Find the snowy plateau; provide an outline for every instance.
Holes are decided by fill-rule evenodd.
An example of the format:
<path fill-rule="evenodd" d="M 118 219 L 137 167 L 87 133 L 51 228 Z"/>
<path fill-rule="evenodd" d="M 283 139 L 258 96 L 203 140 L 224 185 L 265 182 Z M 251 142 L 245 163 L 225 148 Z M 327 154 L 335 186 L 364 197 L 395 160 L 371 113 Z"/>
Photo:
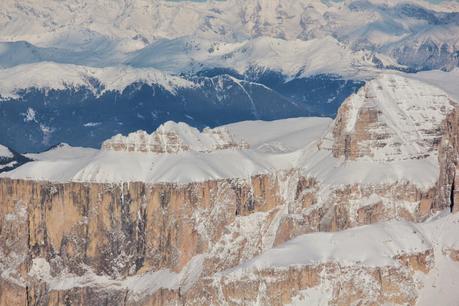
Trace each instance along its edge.
<path fill-rule="evenodd" d="M 321 0 L 240 0 L 176 1 L 154 0 L 1 0 L 0 5 L 0 306 L 21 305 L 328 305 L 429 305 L 459 306 L 459 79 L 459 5 L 458 1 Z"/>

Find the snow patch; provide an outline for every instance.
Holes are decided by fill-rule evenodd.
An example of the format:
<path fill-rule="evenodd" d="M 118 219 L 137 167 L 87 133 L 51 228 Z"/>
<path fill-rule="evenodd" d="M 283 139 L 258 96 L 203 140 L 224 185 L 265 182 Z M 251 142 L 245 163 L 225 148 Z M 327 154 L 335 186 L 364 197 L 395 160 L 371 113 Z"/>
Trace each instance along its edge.
<path fill-rule="evenodd" d="M 14 156 L 13 154 L 6 146 L 0 145 L 0 159 L 13 158 Z"/>
<path fill-rule="evenodd" d="M 24 115 L 25 118 L 24 119 L 25 122 L 36 121 L 36 113 L 34 109 L 29 107 L 27 110 L 27 111 Z"/>
<path fill-rule="evenodd" d="M 142 297 L 154 294 L 158 289 L 167 289 L 176 290 L 180 288 L 185 292 L 190 289 L 199 278 L 203 268 L 204 255 L 197 255 L 192 258 L 179 274 L 166 269 L 155 271 L 150 271 L 140 275 L 131 276 L 121 279 L 113 279 L 106 275 L 97 275 L 88 267 L 86 267 L 86 273 L 80 276 L 64 272 L 56 276 L 51 276 L 51 271 L 50 264 L 43 258 L 34 258 L 29 273 L 30 276 L 46 282 L 49 286 L 49 290 L 68 290 L 73 288 L 94 287 L 110 288 L 119 290 L 126 289 L 130 291 L 131 297 L 134 301 L 140 300 Z"/>

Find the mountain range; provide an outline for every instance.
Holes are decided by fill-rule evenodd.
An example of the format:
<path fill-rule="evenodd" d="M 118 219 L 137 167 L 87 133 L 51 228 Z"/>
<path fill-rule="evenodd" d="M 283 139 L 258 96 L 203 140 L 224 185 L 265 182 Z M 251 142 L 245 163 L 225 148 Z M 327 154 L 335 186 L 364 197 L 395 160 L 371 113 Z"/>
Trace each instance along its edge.
<path fill-rule="evenodd" d="M 20 152 L 40 151 L 61 142 L 79 146 L 99 147 L 102 141 L 117 133 L 126 134 L 140 129 L 151 132 L 167 120 L 182 121 L 201 129 L 244 120 L 258 119 L 269 120 L 306 116 L 334 117 L 340 104 L 366 82 L 388 69 L 408 73 L 437 69 L 454 72 L 459 62 L 459 15 L 457 2 L 443 1 L 437 5 L 419 0 L 399 2 L 376 0 L 348 1 L 343 2 L 294 0 L 287 2 L 278 0 L 182 2 L 137 0 L 95 1 L 70 0 L 60 1 L 4 0 L 0 5 L 0 128 L 5 132 L 0 135 L 0 142 Z"/>
<path fill-rule="evenodd" d="M 216 1 L 109 0 L 1 0 L 0 5 L 0 306 L 137 305 L 319 305 L 355 306 L 360 305 L 457 306 L 459 302 L 459 81 L 459 5 L 458 1 L 324 0 L 236 0 Z"/>
<path fill-rule="evenodd" d="M 387 72 L 369 81 L 343 102 L 334 118 L 303 117 L 269 121 L 251 120 L 200 130 L 185 123 L 165 122 L 153 132 L 139 131 L 106 139 L 98 149 L 60 144 L 40 153 L 16 154 L 6 147 L 0 147 L 0 155 L 11 159 L 18 155 L 28 161 L 0 175 L 0 305 L 305 305 L 455 305 L 459 299 L 459 242 L 457 234 L 459 222 L 457 160 L 459 149 L 459 126 L 458 105 L 452 95 L 436 86 L 392 72 Z M 438 79 L 429 74 L 422 77 Z"/>

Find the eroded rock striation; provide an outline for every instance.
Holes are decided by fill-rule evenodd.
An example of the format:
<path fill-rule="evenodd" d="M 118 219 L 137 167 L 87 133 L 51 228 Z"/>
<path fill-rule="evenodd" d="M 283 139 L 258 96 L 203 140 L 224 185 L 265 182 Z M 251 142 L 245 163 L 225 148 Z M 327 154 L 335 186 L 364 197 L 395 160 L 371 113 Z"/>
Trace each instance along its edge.
<path fill-rule="evenodd" d="M 150 134 L 144 131 L 139 131 L 129 134 L 128 136 L 116 135 L 102 144 L 102 149 L 107 150 L 133 152 L 170 153 L 176 153 L 185 151 L 208 152 L 232 148 L 237 149 L 241 149 L 248 148 L 248 144 L 244 142 L 237 142 L 229 132 L 223 128 L 213 128 L 215 129 L 205 128 L 201 133 L 198 129 L 191 127 L 185 123 L 177 123 L 169 121 L 160 126 L 156 131 Z"/>
<path fill-rule="evenodd" d="M 445 117 L 455 109 L 453 102 L 446 93 L 439 89 L 421 82 L 394 75 L 384 75 L 368 83 L 360 90 L 345 101 L 338 113 L 335 124 L 329 136 L 333 143 L 332 148 L 334 156 L 352 160 L 369 158 L 378 161 L 423 158 L 427 156 L 437 149 L 441 139 L 446 132 Z"/>

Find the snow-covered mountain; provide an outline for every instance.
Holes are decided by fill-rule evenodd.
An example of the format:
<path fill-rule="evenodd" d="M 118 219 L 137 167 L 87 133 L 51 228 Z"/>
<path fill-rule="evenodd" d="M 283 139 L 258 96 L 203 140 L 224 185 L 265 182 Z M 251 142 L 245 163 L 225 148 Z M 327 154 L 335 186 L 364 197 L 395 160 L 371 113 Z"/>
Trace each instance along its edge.
<path fill-rule="evenodd" d="M 334 38 L 355 50 L 363 49 L 376 52 L 382 52 L 400 62 L 416 69 L 431 68 L 448 68 L 457 66 L 458 39 L 457 34 L 459 6 L 454 2 L 445 2 L 435 5 L 422 1 L 405 1 L 400 3 L 389 1 L 346 1 L 342 3 L 300 0 L 288 1 L 246 1 L 236 0 L 201 2 L 143 1 L 113 1 L 108 4 L 104 1 L 47 1 L 38 5 L 34 1 L 2 0 L 0 20 L 1 27 L 0 36 L 4 42 L 15 42 L 2 47 L 3 60 L 1 65 L 10 65 L 21 62 L 48 60 L 77 64 L 87 64 L 101 66 L 124 62 L 132 57 L 131 53 L 143 55 L 134 59 L 136 65 L 152 66 L 156 63 L 155 52 L 151 51 L 152 47 L 172 51 L 171 59 L 176 58 L 177 51 L 186 59 L 187 51 L 195 53 L 197 48 L 203 51 L 196 60 L 198 64 L 223 52 L 230 51 L 235 45 L 243 46 L 255 38 L 274 38 L 292 42 L 295 48 L 295 40 L 307 41 L 313 39 Z M 288 52 L 292 46 L 285 42 L 277 51 Z M 247 57 L 247 61 L 256 60 L 257 53 Z M 301 53 L 295 62 L 303 62 Z M 162 53 L 161 57 L 167 61 L 168 54 Z M 204 38 L 207 42 L 204 47 L 201 42 Z M 104 11 L 103 17 L 99 12 Z"/>
<path fill-rule="evenodd" d="M 335 140 L 332 146 L 336 156 L 342 156 L 349 159 L 391 160 L 421 158 L 427 157 L 440 141 L 443 121 L 447 113 L 451 112 L 454 107 L 453 100 L 445 92 L 434 86 L 430 86 L 424 83 L 394 75 L 382 75 L 376 79 L 368 83 L 355 94 L 351 95 L 341 107 L 337 117 L 337 124 L 334 130 L 330 132 L 327 138 Z M 329 145 L 325 139 L 323 146 Z"/>
<path fill-rule="evenodd" d="M 60 144 L 45 152 L 26 155 L 31 161 L 15 169 L 0 174 L 0 254 L 0 304 L 16 305 L 26 301 L 46 304 L 55 299 L 90 305 L 106 303 L 117 305 L 235 304 L 254 305 L 354 305 L 358 303 L 369 305 L 454 305 L 458 300 L 459 261 L 457 168 L 459 125 L 458 105 L 445 91 L 420 81 L 404 77 L 397 73 L 386 73 L 367 83 L 343 102 L 336 118 L 295 118 L 271 121 L 246 121 L 200 131 L 183 123 L 167 122 L 151 134 L 141 131 L 124 136 L 117 135 L 106 141 L 100 150 Z"/>
<path fill-rule="evenodd" d="M 184 123 L 177 123 L 169 121 L 159 126 L 155 133 L 149 134 L 144 131 L 140 131 L 124 136 L 120 134 L 114 136 L 102 144 L 102 149 L 109 151 L 138 152 L 149 152 L 158 154 L 177 153 L 189 151 L 198 152 L 211 152 L 216 150 L 249 148 L 247 144 L 243 142 L 237 142 L 229 132 L 229 131 L 223 128 L 213 128 L 215 129 L 205 128 L 201 133 L 198 129 L 191 127 Z"/>
<path fill-rule="evenodd" d="M 69 158 L 65 147 L 61 158 L 57 153 L 48 158 L 40 158 L 40 154 L 35 157 L 36 162 L 32 162 L 6 175 L 15 178 L 34 178 L 42 180 L 104 182 L 147 181 L 151 183 L 164 182 L 186 182 L 214 180 L 230 177 L 244 177 L 266 172 L 302 168 L 305 176 L 312 176 L 324 184 L 353 184 L 365 179 L 368 183 L 406 181 L 418 184 L 424 188 L 435 181 L 438 170 L 438 151 L 447 129 L 445 121 L 455 108 L 455 102 L 447 93 L 437 87 L 395 74 L 383 74 L 365 85 L 343 103 L 333 124 L 329 118 L 304 118 L 280 120 L 271 123 L 257 122 L 241 122 L 212 129 L 206 128 L 202 132 L 183 123 L 167 122 L 151 134 L 139 130 L 126 136 L 119 134 L 103 142 L 101 151 L 90 149 L 93 154 L 74 155 L 72 150 Z M 47 168 L 51 160 L 58 167 Z"/>
<path fill-rule="evenodd" d="M 126 133 L 141 129 L 151 132 L 167 120 L 183 121 L 200 128 L 253 119 L 268 120 L 302 116 L 335 116 L 341 102 L 361 87 L 364 82 L 374 78 L 388 68 L 408 72 L 434 69 L 453 70 L 458 64 L 459 5 L 455 2 L 444 1 L 434 4 L 420 0 L 398 2 L 374 0 L 324 1 L 315 0 L 271 1 L 254 0 L 198 1 L 128 0 L 102 1 L 67 0 L 63 1 L 4 0 L 0 5 L 0 127 L 7 132 L 0 134 L 0 142 L 21 151 L 37 151 L 59 142 L 69 142 L 74 145 L 99 147 L 102 141 L 115 133 Z M 20 141 L 17 132 L 22 129 L 27 131 L 27 143 Z"/>
<path fill-rule="evenodd" d="M 244 1 L 238 0 L 194 2 L 184 1 L 135 1 L 115 0 L 108 4 L 104 1 L 45 1 L 38 4 L 34 1 L 5 0 L 1 2 L 0 25 L 0 66 L 5 67 L 44 61 L 101 67 L 129 64 L 139 67 L 151 67 L 175 73 L 198 71 L 204 68 L 227 67 L 243 72 L 252 66 L 278 70 L 290 76 L 303 72 L 307 74 L 330 72 L 341 74 L 358 71 L 365 65 L 370 67 L 374 64 L 413 70 L 438 68 L 451 69 L 457 65 L 459 4 L 446 1 L 436 5 L 421 0 L 400 2 L 367 0 L 361 1 L 328 2 L 299 0 L 289 1 Z"/>
<path fill-rule="evenodd" d="M 459 106 L 459 2 L 453 1 L 428 2 L 421 0 L 230 0 L 216 1 L 114 0 L 1 0 L 0 9 L 0 305 L 274 305 L 458 305 L 459 272 Z"/>
<path fill-rule="evenodd" d="M 26 89 L 64 90 L 68 89 L 87 88 L 94 94 L 99 96 L 108 91 L 114 91 L 121 92 L 129 86 L 135 83 L 141 83 L 147 85 L 156 85 L 173 94 L 178 90 L 185 88 L 192 88 L 195 84 L 182 78 L 170 75 L 153 68 L 137 69 L 127 66 L 122 66 L 99 68 L 67 64 L 58 64 L 54 62 L 39 62 L 39 63 L 20 65 L 5 69 L 0 69 L 0 96 L 2 100 L 13 99 L 21 97 L 20 91 Z"/>
<path fill-rule="evenodd" d="M 238 121 L 256 119 L 268 120 L 311 115 L 332 116 L 342 101 L 361 86 L 362 82 L 324 75 L 295 79 L 287 82 L 277 73 L 268 72 L 253 74 L 254 81 L 245 80 L 234 72 L 207 71 L 207 75 L 190 77 L 172 76 L 152 68 L 113 67 L 97 68 L 49 63 L 36 63 L 0 70 L 0 80 L 2 85 L 0 107 L 0 128 L 5 132 L 0 134 L 0 142 L 22 152 L 41 151 L 56 143 L 67 142 L 77 146 L 99 147 L 104 140 L 117 133 L 127 133 L 142 129 L 150 133 L 167 120 L 186 122 L 198 128 L 211 127 Z"/>

